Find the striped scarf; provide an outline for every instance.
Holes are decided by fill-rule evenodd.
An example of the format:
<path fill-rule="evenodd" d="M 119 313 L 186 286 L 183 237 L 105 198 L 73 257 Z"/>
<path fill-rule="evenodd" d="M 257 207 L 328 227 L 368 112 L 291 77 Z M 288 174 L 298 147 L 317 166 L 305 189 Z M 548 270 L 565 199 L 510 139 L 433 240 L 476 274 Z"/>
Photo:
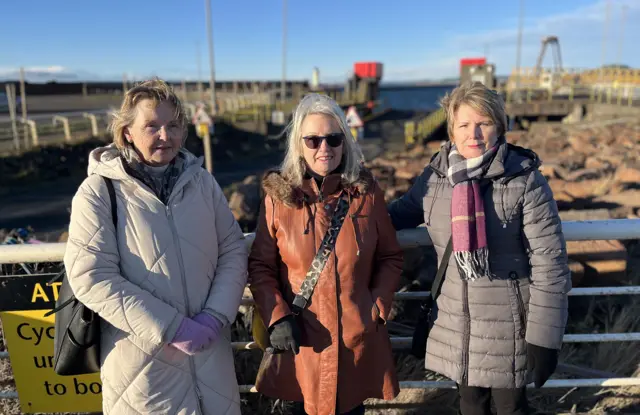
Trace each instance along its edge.
<path fill-rule="evenodd" d="M 465 159 L 452 144 L 448 157 L 449 165 L 447 177 L 453 188 L 451 207 L 453 253 L 461 273 L 461 277 L 466 280 L 474 280 L 484 277 L 490 277 L 489 253 L 488 249 L 484 206 L 479 183 L 486 173 L 499 147 L 500 141 L 477 158 Z"/>

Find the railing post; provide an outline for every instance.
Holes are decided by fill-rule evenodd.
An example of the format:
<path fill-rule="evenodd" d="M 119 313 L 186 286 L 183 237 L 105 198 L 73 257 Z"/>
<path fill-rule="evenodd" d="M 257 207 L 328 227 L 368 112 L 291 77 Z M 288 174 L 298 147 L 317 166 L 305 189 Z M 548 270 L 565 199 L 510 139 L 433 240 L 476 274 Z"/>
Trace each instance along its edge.
<path fill-rule="evenodd" d="M 83 117 L 87 118 L 89 119 L 91 123 L 92 135 L 95 137 L 97 137 L 99 133 L 98 128 L 97 121 L 97 117 L 94 115 L 96 114 L 86 113 L 87 112 L 83 113 Z"/>
<path fill-rule="evenodd" d="M 38 146 L 39 144 L 39 140 L 37 130 L 36 122 L 33 120 L 26 119 L 22 118 L 21 122 L 29 127 L 32 138 L 32 145 L 34 146 Z"/>
<path fill-rule="evenodd" d="M 574 85 L 573 82 L 570 86 L 569 96 L 569 100 L 572 101 L 574 100 Z"/>
<path fill-rule="evenodd" d="M 54 127 L 55 126 L 59 124 L 57 123 L 62 123 L 65 137 L 65 141 L 70 142 L 71 140 L 71 134 L 69 125 L 69 121 L 68 117 L 63 116 L 59 115 L 54 115 L 52 119 L 52 123 Z"/>

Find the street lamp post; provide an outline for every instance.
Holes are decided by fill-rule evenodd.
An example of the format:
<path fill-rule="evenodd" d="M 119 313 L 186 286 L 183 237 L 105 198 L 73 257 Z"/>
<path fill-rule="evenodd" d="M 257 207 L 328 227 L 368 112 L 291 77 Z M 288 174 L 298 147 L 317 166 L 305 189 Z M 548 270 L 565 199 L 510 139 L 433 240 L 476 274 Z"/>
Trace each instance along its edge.
<path fill-rule="evenodd" d="M 211 92 L 210 96 L 211 114 L 211 133 L 206 134 L 202 137 L 205 156 L 205 165 L 208 172 L 212 173 L 213 169 L 211 134 L 215 134 L 215 117 L 217 113 L 216 102 L 215 72 L 214 61 L 213 36 L 212 26 L 211 5 L 211 0 L 205 0 L 207 32 L 209 50 L 210 72 L 210 86 Z"/>
<path fill-rule="evenodd" d="M 521 57 L 522 41 L 522 37 L 524 14 L 524 0 L 520 0 L 519 16 L 518 31 L 517 40 L 516 63 L 516 90 L 518 90 L 520 86 L 521 76 Z"/>
<path fill-rule="evenodd" d="M 286 98 L 286 48 L 287 26 L 287 0 L 283 0 L 283 16 L 282 39 L 282 71 L 281 90 L 280 95 L 281 101 L 284 105 Z"/>

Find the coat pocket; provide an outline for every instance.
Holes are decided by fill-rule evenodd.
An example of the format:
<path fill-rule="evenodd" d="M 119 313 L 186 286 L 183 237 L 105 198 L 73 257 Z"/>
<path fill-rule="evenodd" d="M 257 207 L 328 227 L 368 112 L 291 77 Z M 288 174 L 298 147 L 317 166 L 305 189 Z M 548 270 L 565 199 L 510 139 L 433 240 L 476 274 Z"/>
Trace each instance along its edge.
<path fill-rule="evenodd" d="M 375 300 L 375 299 L 372 298 L 371 317 L 372 321 L 375 326 L 376 332 L 381 319 L 381 313 L 379 308 Z"/>
<path fill-rule="evenodd" d="M 516 273 L 511 272 L 510 275 L 509 285 L 515 297 L 517 308 L 516 318 L 519 323 L 519 327 L 517 329 L 518 334 L 522 338 L 524 338 L 526 333 L 527 317 L 528 319 L 526 308 L 523 297 L 519 279 L 517 279 L 517 276 L 512 276 Z"/>

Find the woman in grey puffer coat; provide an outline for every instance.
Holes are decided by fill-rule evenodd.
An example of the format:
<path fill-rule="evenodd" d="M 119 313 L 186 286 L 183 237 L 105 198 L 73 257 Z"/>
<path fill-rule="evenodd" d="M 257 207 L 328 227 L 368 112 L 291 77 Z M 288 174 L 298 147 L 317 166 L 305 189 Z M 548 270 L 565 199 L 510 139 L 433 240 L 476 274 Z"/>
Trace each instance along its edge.
<path fill-rule="evenodd" d="M 532 381 L 540 388 L 555 370 L 567 319 L 567 294 L 571 287 L 565 241 L 552 191 L 538 169 L 540 161 L 534 152 L 505 142 L 506 116 L 501 97 L 480 83 L 470 83 L 459 86 L 441 102 L 447 114 L 449 141 L 442 146 L 406 195 L 390 204 L 389 211 L 396 229 L 414 228 L 424 223 L 434 244 L 440 262 L 451 237 L 453 251 L 433 312 L 433 327 L 429 334 L 425 364 L 427 369 L 443 374 L 457 383 L 460 397 L 460 411 L 463 415 L 490 414 L 490 401 L 492 397 L 499 414 L 528 414 L 525 386 Z"/>

